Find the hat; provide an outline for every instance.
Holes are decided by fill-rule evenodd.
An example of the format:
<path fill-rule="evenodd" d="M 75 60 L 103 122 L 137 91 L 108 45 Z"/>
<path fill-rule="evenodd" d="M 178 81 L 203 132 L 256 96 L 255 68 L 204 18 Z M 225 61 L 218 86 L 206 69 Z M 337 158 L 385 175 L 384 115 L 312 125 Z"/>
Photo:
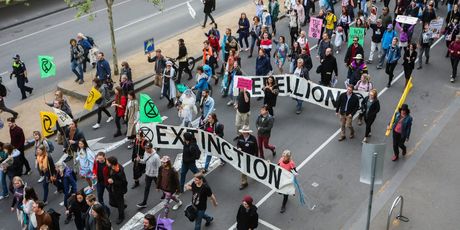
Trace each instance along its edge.
<path fill-rule="evenodd" d="M 363 59 L 362 55 L 361 54 L 357 54 L 354 58 L 355 59 Z"/>
<path fill-rule="evenodd" d="M 187 133 L 184 133 L 184 139 L 187 141 L 192 141 L 193 137 L 193 134 L 189 132 L 185 132 Z"/>
<path fill-rule="evenodd" d="M 392 29 L 393 27 L 393 25 L 392 24 L 388 24 L 387 29 Z"/>
<path fill-rule="evenodd" d="M 166 65 L 171 65 L 172 67 L 172 62 L 170 61 L 168 61 L 167 60 Z"/>
<path fill-rule="evenodd" d="M 168 156 L 164 156 L 161 158 L 161 162 L 164 163 L 169 162 L 170 161 L 170 157 Z"/>
<path fill-rule="evenodd" d="M 12 58 L 16 60 L 16 59 L 20 59 L 20 55 L 18 54 L 17 54 L 13 57 Z"/>
<path fill-rule="evenodd" d="M 407 104 L 403 104 L 400 109 L 401 110 L 409 111 L 409 108 Z"/>
<path fill-rule="evenodd" d="M 244 197 L 242 201 L 246 202 L 248 205 L 252 205 L 253 201 L 253 198 L 251 196 L 247 195 L 245 196 Z"/>
<path fill-rule="evenodd" d="M 239 131 L 241 133 L 252 133 L 253 132 L 248 125 L 244 125 Z"/>

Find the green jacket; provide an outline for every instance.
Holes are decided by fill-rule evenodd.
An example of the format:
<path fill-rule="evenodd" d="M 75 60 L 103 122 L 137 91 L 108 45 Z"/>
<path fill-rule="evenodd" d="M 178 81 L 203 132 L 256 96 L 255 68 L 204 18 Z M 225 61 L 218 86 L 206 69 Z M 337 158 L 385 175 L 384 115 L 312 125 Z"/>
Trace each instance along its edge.
<path fill-rule="evenodd" d="M 279 4 L 277 0 L 275 0 L 273 4 L 272 5 L 272 1 L 269 2 L 269 11 L 271 12 L 269 12 L 272 18 L 272 23 L 277 21 L 278 20 L 279 10 Z"/>

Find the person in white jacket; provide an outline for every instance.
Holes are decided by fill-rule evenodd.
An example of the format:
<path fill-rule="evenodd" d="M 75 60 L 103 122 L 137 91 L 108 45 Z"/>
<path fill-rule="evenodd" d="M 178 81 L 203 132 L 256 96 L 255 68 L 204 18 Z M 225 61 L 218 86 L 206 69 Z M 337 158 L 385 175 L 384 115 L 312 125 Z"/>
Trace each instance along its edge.
<path fill-rule="evenodd" d="M 79 174 L 82 179 L 85 179 L 88 184 L 88 185 L 91 189 L 93 185 L 92 181 L 93 175 L 93 167 L 95 159 L 95 155 L 96 155 L 89 147 L 85 139 L 80 139 L 78 143 L 78 147 L 77 154 L 75 160 L 79 165 Z"/>
<path fill-rule="evenodd" d="M 166 67 L 163 72 L 163 82 L 161 92 L 161 96 L 167 98 L 169 102 L 168 104 L 168 108 L 170 108 L 174 107 L 174 100 L 176 99 L 176 95 L 175 78 L 175 70 L 172 66 L 172 62 L 171 61 L 167 61 L 166 63 Z"/>
<path fill-rule="evenodd" d="M 156 185 L 157 181 L 158 173 L 159 168 L 161 165 L 160 157 L 156 151 L 153 147 L 152 143 L 148 142 L 144 145 L 145 152 L 143 158 L 138 157 L 137 160 L 139 163 L 144 164 L 146 165 L 145 174 L 145 184 L 144 197 L 142 202 L 138 204 L 137 205 L 138 208 L 145 208 L 147 203 L 147 201 L 152 185 L 152 181 L 154 181 Z"/>

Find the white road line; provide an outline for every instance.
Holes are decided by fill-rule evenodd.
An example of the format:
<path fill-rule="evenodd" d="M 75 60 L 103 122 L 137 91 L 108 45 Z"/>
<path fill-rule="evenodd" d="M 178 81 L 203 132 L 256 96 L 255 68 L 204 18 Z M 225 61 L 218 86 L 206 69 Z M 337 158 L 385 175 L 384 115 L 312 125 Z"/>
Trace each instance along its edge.
<path fill-rule="evenodd" d="M 259 218 L 259 223 L 264 225 L 273 230 L 281 230 L 281 229 L 263 220 Z"/>
<path fill-rule="evenodd" d="M 9 41 L 4 43 L 0 44 L 0 47 L 7 45 L 26 38 L 30 37 L 49 30 L 65 25 L 69 23 L 80 19 L 85 18 L 93 14 L 99 13 L 99 12 L 107 10 L 107 8 L 102 8 L 102 9 L 94 11 L 88 14 L 83 14 L 85 15 L 80 16 L 80 18 L 75 18 L 55 25 L 29 34 L 23 36 Z M 127 3 L 133 0 L 126 0 L 121 2 L 120 2 L 113 5 L 113 7 L 116 7 Z"/>
<path fill-rule="evenodd" d="M 0 73 L 0 76 L 4 75 L 8 73 L 8 71 L 4 71 L 6 72 Z"/>

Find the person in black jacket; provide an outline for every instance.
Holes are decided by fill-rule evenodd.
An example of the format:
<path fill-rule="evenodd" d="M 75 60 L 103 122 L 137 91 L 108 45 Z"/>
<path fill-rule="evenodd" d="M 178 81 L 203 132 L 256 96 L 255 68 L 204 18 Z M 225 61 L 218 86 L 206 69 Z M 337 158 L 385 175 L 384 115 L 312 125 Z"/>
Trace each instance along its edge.
<path fill-rule="evenodd" d="M 149 142 L 147 141 L 146 141 L 143 133 L 140 129 L 138 133 L 136 136 L 135 144 L 133 146 L 132 158 L 133 166 L 133 175 L 134 183 L 131 189 L 134 189 L 139 186 L 139 180 L 141 176 L 145 173 L 145 164 L 142 164 L 135 160 L 138 158 L 142 159 L 144 155 L 145 149 L 145 143 Z"/>
<path fill-rule="evenodd" d="M 359 39 L 356 35 L 353 39 L 353 44 L 348 47 L 344 60 L 345 63 L 347 67 L 350 65 L 353 60 L 354 57 L 356 57 L 356 55 L 361 54 L 363 60 L 365 59 L 364 56 L 364 51 L 362 46 L 358 43 Z"/>
<path fill-rule="evenodd" d="M 85 226 L 84 220 L 85 218 L 85 213 L 88 211 L 89 207 L 87 203 L 86 202 L 86 196 L 84 191 L 80 190 L 70 197 L 68 202 L 69 204 L 68 209 L 66 212 L 68 215 L 64 223 L 67 224 L 70 222 L 72 216 L 74 216 L 74 220 L 77 230 L 83 230 Z"/>
<path fill-rule="evenodd" d="M 187 132 L 185 133 L 184 134 L 184 140 L 185 142 L 183 147 L 182 164 L 180 174 L 181 174 L 180 183 L 180 192 L 182 193 L 184 190 L 184 186 L 187 172 L 190 170 L 195 174 L 198 173 L 198 169 L 196 166 L 196 160 L 200 158 L 201 152 L 197 144 L 196 143 L 196 139 L 192 133 L 188 132 Z"/>
<path fill-rule="evenodd" d="M 65 130 L 65 135 L 66 141 L 64 141 L 64 150 L 68 155 L 68 157 L 63 162 L 67 162 L 71 160 L 74 154 L 77 150 L 78 148 L 78 144 L 79 140 L 84 139 L 85 139 L 84 135 L 78 128 L 76 121 L 74 120 Z"/>
<path fill-rule="evenodd" d="M 107 158 L 107 165 L 109 168 L 109 173 L 107 183 L 108 181 L 109 200 L 109 204 L 114 207 L 118 209 L 118 219 L 116 222 L 117 226 L 122 223 L 125 217 L 124 211 L 127 206 L 124 201 L 124 195 L 127 191 L 127 181 L 126 176 L 124 172 L 123 165 L 119 164 L 117 158 L 113 156 Z"/>
<path fill-rule="evenodd" d="M 179 53 L 176 59 L 178 61 L 179 65 L 178 72 L 178 76 L 176 82 L 176 83 L 180 83 L 182 75 L 182 73 L 185 69 L 185 71 L 189 76 L 188 80 L 190 80 L 194 77 L 193 76 L 190 69 L 189 68 L 187 60 L 187 56 L 188 54 L 187 49 L 184 42 L 184 39 L 180 38 L 178 41 L 179 49 Z"/>
<path fill-rule="evenodd" d="M 338 71 L 336 58 L 332 55 L 332 50 L 331 48 L 327 48 L 325 52 L 325 57 L 321 62 L 320 72 L 321 76 L 320 84 L 324 86 L 326 86 L 330 87 L 332 82 L 332 77 L 333 73 L 335 73 L 335 77 L 337 80 Z"/>
<path fill-rule="evenodd" d="M 248 196 L 244 196 L 242 203 L 239 208 L 238 211 L 236 219 L 237 220 L 237 224 L 236 229 L 239 230 L 249 230 L 256 229 L 258 226 L 258 217 L 257 208 L 253 203 L 253 199 L 251 196 L 247 195 Z"/>
<path fill-rule="evenodd" d="M 258 146 L 256 137 L 251 134 L 252 132 L 247 124 L 238 131 L 242 134 L 237 138 L 237 146 L 238 150 L 250 155 L 257 156 L 258 152 Z M 247 177 L 245 174 L 241 174 L 241 184 L 239 189 L 241 190 L 247 187 L 248 185 Z"/>
<path fill-rule="evenodd" d="M 205 17 L 204 22 L 202 27 L 205 28 L 208 16 L 212 21 L 211 24 L 215 24 L 215 21 L 211 14 L 211 12 L 215 10 L 215 0 L 203 0 L 204 8 Z"/>
<path fill-rule="evenodd" d="M 409 46 L 409 47 L 405 52 L 403 57 L 403 61 L 404 73 L 406 81 L 405 85 L 407 85 L 408 82 L 413 70 L 415 66 L 415 61 L 417 58 L 417 54 L 418 56 L 416 49 L 417 45 L 415 43 L 411 43 Z"/>
<path fill-rule="evenodd" d="M 364 119 L 366 126 L 365 134 L 364 138 L 362 142 L 367 144 L 369 138 L 371 134 L 371 127 L 373 123 L 375 120 L 377 114 L 380 110 L 380 105 L 379 101 L 377 97 L 378 94 L 376 89 L 372 89 L 367 97 L 365 97 L 361 104 L 361 109 L 360 118 L 364 118 Z"/>
<path fill-rule="evenodd" d="M 260 110 L 260 114 L 256 120 L 257 136 L 259 155 L 260 158 L 264 159 L 264 147 L 271 150 L 273 156 L 277 155 L 276 154 L 275 148 L 277 148 L 273 145 L 269 144 L 269 141 L 274 122 L 274 118 L 268 113 L 268 108 L 265 104 L 264 106 L 262 106 Z"/>
<path fill-rule="evenodd" d="M 345 133 L 345 129 L 347 126 L 350 130 L 350 139 L 354 139 L 354 130 L 352 125 L 352 121 L 353 117 L 359 108 L 359 99 L 357 95 L 353 93 L 353 85 L 347 85 L 347 91 L 341 94 L 340 95 L 337 101 L 336 110 L 336 115 L 340 117 L 341 129 L 341 135 L 338 141 L 342 141 L 346 138 Z"/>
<path fill-rule="evenodd" d="M 279 92 L 278 85 L 275 78 L 273 76 L 269 76 L 269 77 L 266 82 L 264 88 L 263 86 L 264 96 L 264 100 L 263 102 L 265 106 L 267 106 L 268 111 L 271 116 L 274 116 L 273 107 L 277 106 L 276 105 L 277 97 Z"/>

